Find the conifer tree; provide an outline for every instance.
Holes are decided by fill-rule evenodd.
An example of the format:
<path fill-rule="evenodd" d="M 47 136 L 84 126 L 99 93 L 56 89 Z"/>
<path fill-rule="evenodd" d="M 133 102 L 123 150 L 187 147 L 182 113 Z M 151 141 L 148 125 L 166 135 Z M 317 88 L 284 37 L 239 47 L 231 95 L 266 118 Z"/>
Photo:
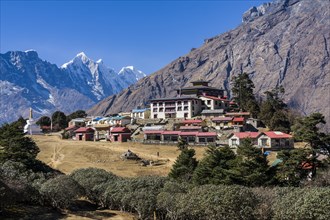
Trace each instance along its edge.
<path fill-rule="evenodd" d="M 198 162 L 195 157 L 195 150 L 186 148 L 182 149 L 180 154 L 176 160 L 169 174 L 169 177 L 180 181 L 187 181 L 191 180 L 194 171 L 197 166 Z"/>
<path fill-rule="evenodd" d="M 239 184 L 247 186 L 260 186 L 265 184 L 271 179 L 268 174 L 269 170 L 268 162 L 265 156 L 259 148 L 255 147 L 250 139 L 244 139 L 240 144 L 237 151 L 237 155 L 234 168 L 231 171 L 231 176 L 230 176 L 235 184 Z"/>
<path fill-rule="evenodd" d="M 235 158 L 235 154 L 228 146 L 219 148 L 210 145 L 206 151 L 204 158 L 200 161 L 194 173 L 193 179 L 194 183 L 201 185 L 206 184 L 231 184 L 228 174 L 233 165 L 233 162 Z"/>
<path fill-rule="evenodd" d="M 249 77 L 247 73 L 243 73 L 233 78 L 233 85 L 232 89 L 233 97 L 234 101 L 238 104 L 240 109 L 244 111 L 248 111 L 253 115 L 251 116 L 256 117 L 259 111 L 259 107 L 257 102 L 253 93 L 253 90 L 255 87 L 252 81 Z"/>
<path fill-rule="evenodd" d="M 290 132 L 290 128 L 291 126 L 290 121 L 287 115 L 288 115 L 288 111 L 287 106 L 284 102 L 282 96 L 283 96 L 285 92 L 284 88 L 281 86 L 275 88 L 270 91 L 265 92 L 266 96 L 266 101 L 262 102 L 260 110 L 259 117 L 269 128 L 271 130 L 281 131 L 286 133 Z"/>

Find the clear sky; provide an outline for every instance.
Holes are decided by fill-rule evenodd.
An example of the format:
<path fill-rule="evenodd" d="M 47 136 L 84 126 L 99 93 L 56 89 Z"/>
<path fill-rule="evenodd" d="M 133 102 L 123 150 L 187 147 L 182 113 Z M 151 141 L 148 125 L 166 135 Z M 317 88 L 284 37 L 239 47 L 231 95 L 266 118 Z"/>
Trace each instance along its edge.
<path fill-rule="evenodd" d="M 1 0 L 0 35 L 0 52 L 4 53 L 10 50 L 22 50 L 35 49 L 41 58 L 59 66 L 70 60 L 78 53 L 82 51 L 93 60 L 103 59 L 105 65 L 119 71 L 122 66 L 132 65 L 148 74 L 153 73 L 175 59 L 188 53 L 190 49 L 201 46 L 205 39 L 218 35 L 236 27 L 241 23 L 242 14 L 251 7 L 260 5 L 267 0 L 263 1 L 250 0 L 184 1 L 147 0 L 143 1 L 86 1 L 66 1 L 62 0 L 54 1 L 18 1 Z"/>

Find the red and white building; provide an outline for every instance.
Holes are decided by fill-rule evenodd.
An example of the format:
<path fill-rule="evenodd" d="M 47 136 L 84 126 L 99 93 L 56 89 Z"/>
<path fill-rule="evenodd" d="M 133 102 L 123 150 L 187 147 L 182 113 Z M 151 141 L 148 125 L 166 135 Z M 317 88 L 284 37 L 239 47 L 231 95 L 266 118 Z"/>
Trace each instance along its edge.
<path fill-rule="evenodd" d="M 239 146 L 242 140 L 246 138 L 250 138 L 255 146 L 258 147 L 265 149 L 279 150 L 282 149 L 289 149 L 294 147 L 293 136 L 279 131 L 270 131 L 266 132 L 239 132 L 233 133 L 228 136 L 228 143 L 230 147 L 235 147 Z"/>
<path fill-rule="evenodd" d="M 169 118 L 191 118 L 197 115 L 200 115 L 203 110 L 211 110 L 224 109 L 229 106 L 229 101 L 224 98 L 224 90 L 208 86 L 208 81 L 199 80 L 191 82 L 194 86 L 186 87 L 177 90 L 177 97 L 164 98 L 154 99 L 150 100 L 150 104 L 151 112 L 150 118 L 160 118 L 164 119 Z"/>

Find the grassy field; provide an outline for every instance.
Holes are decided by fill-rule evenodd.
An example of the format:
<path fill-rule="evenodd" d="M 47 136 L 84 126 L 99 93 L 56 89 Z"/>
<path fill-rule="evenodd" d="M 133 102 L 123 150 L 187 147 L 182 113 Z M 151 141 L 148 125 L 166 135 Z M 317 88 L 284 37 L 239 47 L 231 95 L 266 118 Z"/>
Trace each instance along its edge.
<path fill-rule="evenodd" d="M 153 175 L 166 176 L 170 170 L 179 153 L 179 152 L 176 146 L 155 145 L 143 145 L 139 143 L 128 143 L 92 142 L 64 140 L 55 135 L 53 136 L 34 136 L 32 137 L 39 147 L 40 151 L 38 158 L 47 164 L 67 174 L 72 172 L 73 170 L 81 168 L 94 167 L 101 168 L 112 172 L 117 175 L 125 177 L 130 177 L 146 175 Z M 129 160 L 122 160 L 119 156 L 128 150 L 129 149 L 143 159 L 157 161 L 159 165 L 151 166 L 141 166 L 140 162 Z M 203 158 L 202 157 L 206 147 L 195 147 L 197 159 Z M 159 157 L 157 156 L 157 152 L 159 152 Z"/>

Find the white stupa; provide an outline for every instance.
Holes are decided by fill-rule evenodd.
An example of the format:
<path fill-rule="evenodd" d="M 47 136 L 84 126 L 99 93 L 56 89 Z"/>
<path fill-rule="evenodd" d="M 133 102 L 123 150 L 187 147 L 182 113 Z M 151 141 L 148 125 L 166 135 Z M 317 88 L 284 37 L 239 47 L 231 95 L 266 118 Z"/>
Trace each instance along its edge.
<path fill-rule="evenodd" d="M 32 108 L 30 108 L 30 110 L 29 119 L 25 121 L 28 123 L 24 126 L 24 133 L 31 135 L 42 134 L 42 131 L 38 125 L 36 124 L 35 123 L 34 118 L 33 120 Z"/>

